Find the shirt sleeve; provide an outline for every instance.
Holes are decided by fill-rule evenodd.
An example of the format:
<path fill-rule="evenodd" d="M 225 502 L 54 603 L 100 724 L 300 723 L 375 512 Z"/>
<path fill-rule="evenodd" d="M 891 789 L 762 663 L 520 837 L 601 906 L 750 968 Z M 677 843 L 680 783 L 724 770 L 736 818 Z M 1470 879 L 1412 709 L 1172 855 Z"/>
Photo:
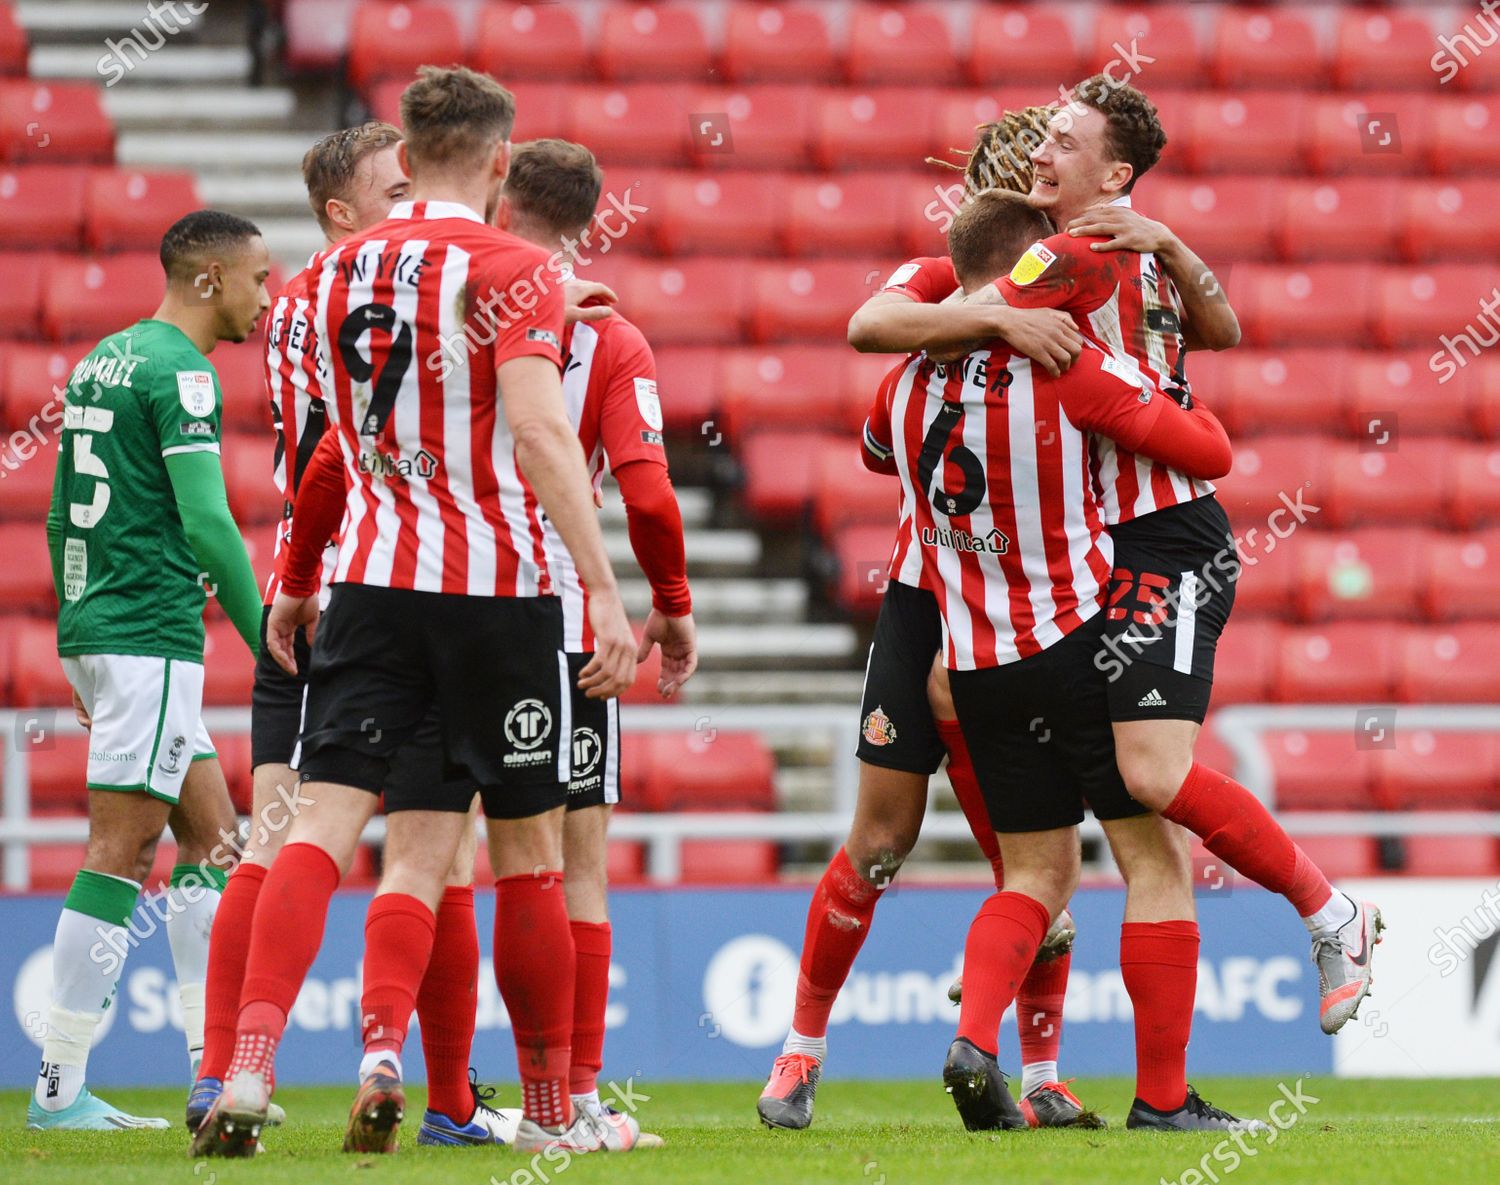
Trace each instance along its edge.
<path fill-rule="evenodd" d="M 1009 274 L 994 282 L 1008 305 L 1019 308 L 1053 308 L 1076 314 L 1092 312 L 1106 302 L 1125 276 L 1125 266 L 1135 255 L 1131 252 L 1093 252 L 1090 245 L 1108 240 L 1095 236 L 1081 237 L 1059 234 L 1033 244 L 1017 261 Z"/>
<path fill-rule="evenodd" d="M 146 396 L 157 432 L 162 457 L 194 452 L 220 453 L 222 402 L 222 395 L 216 373 L 210 369 L 163 369 L 155 371 L 149 381 Z"/>
<path fill-rule="evenodd" d="M 945 257 L 916 257 L 895 270 L 882 287 L 881 292 L 896 292 L 920 303 L 940 303 L 959 287 L 956 275 L 950 258 Z"/>
<path fill-rule="evenodd" d="M 598 436 L 612 471 L 634 461 L 647 461 L 667 467 L 662 431 L 664 420 L 658 392 L 655 361 L 648 343 L 636 327 L 625 321 L 610 327 L 600 342 L 606 356 L 593 360 L 593 380 L 602 383 L 597 399 Z"/>
<path fill-rule="evenodd" d="M 894 457 L 893 432 L 890 413 L 890 393 L 897 378 L 907 365 L 904 361 L 900 367 L 893 371 L 882 381 L 869 411 L 864 425 L 862 458 L 866 468 L 878 473 L 892 475 L 897 473 Z"/>
<path fill-rule="evenodd" d="M 325 432 L 314 450 L 298 487 L 291 520 L 290 541 L 281 554 L 281 591 L 292 596 L 309 596 L 317 593 L 321 580 L 321 568 L 324 549 L 337 532 L 342 521 L 347 501 L 348 476 L 344 464 L 341 441 L 336 430 Z"/>
<path fill-rule="evenodd" d="M 496 366 L 515 358 L 534 355 L 545 357 L 561 368 L 565 302 L 562 283 L 545 268 L 545 254 L 538 249 L 500 248 L 495 253 L 488 281 L 480 278 L 475 290 L 485 293 L 470 315 L 494 322 L 496 332 L 494 356 Z"/>

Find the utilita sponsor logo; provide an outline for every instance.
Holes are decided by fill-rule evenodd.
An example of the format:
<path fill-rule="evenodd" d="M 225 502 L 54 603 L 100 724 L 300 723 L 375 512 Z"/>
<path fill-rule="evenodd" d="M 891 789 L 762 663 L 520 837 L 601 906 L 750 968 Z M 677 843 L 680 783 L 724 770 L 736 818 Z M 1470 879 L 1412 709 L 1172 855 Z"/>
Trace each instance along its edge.
<path fill-rule="evenodd" d="M 412 458 L 395 456 L 377 451 L 360 453 L 359 468 L 361 472 L 388 479 L 395 478 L 408 478 L 414 475 L 426 480 L 434 476 L 439 466 L 438 458 L 423 448 Z"/>
<path fill-rule="evenodd" d="M 1011 545 L 1008 537 L 998 529 L 993 529 L 984 536 L 976 536 L 963 529 L 924 527 L 921 533 L 922 544 L 931 547 L 942 547 L 961 552 L 986 552 L 1003 555 L 1008 554 Z"/>

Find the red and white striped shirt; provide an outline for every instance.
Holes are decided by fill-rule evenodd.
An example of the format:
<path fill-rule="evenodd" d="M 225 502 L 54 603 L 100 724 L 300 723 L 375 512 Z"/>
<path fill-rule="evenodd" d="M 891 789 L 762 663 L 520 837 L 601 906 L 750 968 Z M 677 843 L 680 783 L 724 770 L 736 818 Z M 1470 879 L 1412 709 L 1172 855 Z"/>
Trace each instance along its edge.
<path fill-rule="evenodd" d="M 350 486 L 335 581 L 462 595 L 493 596 L 548 595 L 552 590 L 538 502 L 521 472 L 500 401 L 496 367 L 519 356 L 538 355 L 560 366 L 564 303 L 562 289 L 547 269 L 548 252 L 485 224 L 479 213 L 454 202 L 403 202 L 383 222 L 334 246 L 320 259 L 313 318 L 329 375 L 325 390 L 329 418 L 339 431 Z"/>

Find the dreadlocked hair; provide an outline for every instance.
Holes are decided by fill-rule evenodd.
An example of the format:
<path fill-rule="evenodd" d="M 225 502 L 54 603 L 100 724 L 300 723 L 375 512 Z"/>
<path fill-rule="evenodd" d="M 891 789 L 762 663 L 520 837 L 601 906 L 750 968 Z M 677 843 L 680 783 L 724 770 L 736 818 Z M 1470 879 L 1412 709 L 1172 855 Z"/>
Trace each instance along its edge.
<path fill-rule="evenodd" d="M 1030 155 L 1047 137 L 1049 122 L 1055 111 L 1052 107 L 1032 106 L 1016 111 L 1006 111 L 1000 120 L 977 125 L 975 145 L 965 154 L 963 149 L 950 149 L 951 155 L 965 157 L 962 164 L 946 159 L 927 157 L 927 163 L 963 173 L 966 193 L 971 194 L 992 188 L 1024 194 L 1031 190 L 1033 173 Z"/>

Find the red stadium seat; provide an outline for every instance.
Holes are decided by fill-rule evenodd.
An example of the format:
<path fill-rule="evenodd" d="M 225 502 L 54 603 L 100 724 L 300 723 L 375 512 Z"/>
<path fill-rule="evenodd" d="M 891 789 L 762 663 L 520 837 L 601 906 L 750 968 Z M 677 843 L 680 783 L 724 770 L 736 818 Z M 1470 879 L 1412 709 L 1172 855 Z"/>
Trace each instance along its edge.
<path fill-rule="evenodd" d="M 1370 173 L 1388 176 L 1426 171 L 1432 104 L 1426 97 L 1406 92 L 1359 95 L 1342 94 L 1302 99 L 1306 111 L 1304 127 L 1306 160 L 1313 171 L 1321 174 Z"/>
<path fill-rule="evenodd" d="M 1293 10 L 1275 10 L 1227 5 L 1218 11 L 1211 55 L 1212 72 L 1217 84 L 1227 87 L 1291 85 L 1301 87 L 1322 74 L 1323 58 L 1314 26 L 1304 13 Z"/>
<path fill-rule="evenodd" d="M 236 521 L 242 525 L 271 523 L 281 518 L 284 510 L 284 497 L 272 478 L 273 438 L 270 433 L 262 434 L 238 432 L 224 434 L 221 449 L 222 464 L 230 505 Z"/>
<path fill-rule="evenodd" d="M 646 846 L 638 841 L 609 840 L 606 849 L 606 875 L 610 886 L 642 884 L 647 878 L 646 867 Z"/>
<path fill-rule="evenodd" d="M 1027 106 L 1038 97 L 1037 87 L 1015 89 L 974 91 L 953 90 L 940 93 L 935 114 L 931 142 L 935 149 L 934 156 L 962 169 L 976 142 L 978 127 L 999 120 L 1005 111 Z M 1005 176 L 1027 166 L 1024 157 L 1041 142 L 1041 137 L 1027 133 L 1027 150 L 1015 152 L 1016 160 L 998 156 L 989 166 L 993 175 Z M 927 167 L 920 175 L 930 184 L 944 179 L 944 174 Z M 962 179 L 962 173 L 954 170 L 946 179 L 957 181 Z"/>
<path fill-rule="evenodd" d="M 74 165 L 28 165 L 0 170 L 0 230 L 7 242 L 24 245 L 31 249 L 75 249 L 79 246 L 83 221 L 85 182 L 89 175 L 89 167 Z"/>
<path fill-rule="evenodd" d="M 1149 200 L 1143 198 L 1140 207 L 1144 213 L 1167 224 L 1211 264 L 1269 258 L 1273 255 L 1271 235 L 1273 201 L 1281 182 L 1263 178 L 1209 178 L 1154 180 L 1149 191 Z"/>
<path fill-rule="evenodd" d="M 1454 526 L 1465 529 L 1500 524 L 1500 448 L 1492 446 L 1474 446 L 1460 452 L 1452 472 L 1448 511 L 1449 520 Z"/>
<path fill-rule="evenodd" d="M 28 51 L 28 38 L 9 4 L 0 4 L 0 74 L 11 75 L 23 75 L 27 73 Z"/>
<path fill-rule="evenodd" d="M 1307 856 L 1331 880 L 1354 879 L 1375 876 L 1381 871 L 1378 841 L 1372 836 L 1341 836 L 1318 834 L 1299 834 L 1294 837 Z"/>
<path fill-rule="evenodd" d="M 63 671 L 57 652 L 57 634 L 54 620 L 21 619 L 13 641 L 13 667 L 11 683 L 11 697 L 14 704 L 26 706 L 71 706 L 72 691 Z M 10 528 L 0 527 L 0 534 Z"/>
<path fill-rule="evenodd" d="M 1376 768 L 1375 787 L 1378 798 L 1393 809 L 1490 811 L 1500 809 L 1500 748 L 1493 734 L 1471 734 L 1432 731 L 1403 727 L 1398 709 L 1394 734 L 1395 748 L 1380 750 Z"/>
<path fill-rule="evenodd" d="M 661 657 L 659 648 L 654 648 L 646 660 L 637 664 L 635 679 L 631 686 L 620 697 L 622 704 L 659 705 L 664 702 L 658 691 L 658 684 L 661 674 Z M 638 627 L 636 631 L 638 637 L 640 632 Z"/>
<path fill-rule="evenodd" d="M 778 208 L 787 178 L 779 175 L 748 172 L 705 174 L 686 172 L 669 175 L 659 187 L 656 202 L 649 193 L 638 200 L 652 206 L 654 239 L 662 252 L 673 256 L 703 253 L 774 254 L 780 221 Z"/>
<path fill-rule="evenodd" d="M 904 4 L 856 4 L 849 13 L 847 76 L 853 84 L 877 84 L 904 83 L 935 85 L 954 81 L 958 64 L 954 54 L 948 26 L 940 10 Z"/>
<path fill-rule="evenodd" d="M 44 742 L 28 750 L 32 813 L 42 815 L 86 815 L 88 810 L 87 769 L 89 737 L 83 734 L 49 736 Z"/>
<path fill-rule="evenodd" d="M 43 523 L 36 519 L 23 523 L 0 523 L 0 554 L 6 561 L 0 565 L 0 610 L 47 610 L 55 604 L 50 556 Z M 34 464 L 45 466 L 46 462 L 37 457 Z"/>
<path fill-rule="evenodd" d="M 839 402 L 844 411 L 843 422 L 846 429 L 861 436 L 863 427 L 881 383 L 895 366 L 904 364 L 904 360 L 890 355 L 862 354 L 851 351 L 842 351 L 839 370 Z"/>
<path fill-rule="evenodd" d="M 621 307 L 653 344 L 690 344 L 733 343 L 740 339 L 747 301 L 749 260 L 688 259 L 674 262 L 634 261 L 622 275 L 611 275 L 611 285 L 620 297 Z"/>
<path fill-rule="evenodd" d="M 837 534 L 832 545 L 835 568 L 830 588 L 835 601 L 846 612 L 872 619 L 878 611 L 887 583 L 894 536 L 892 523 L 847 526 Z"/>
<path fill-rule="evenodd" d="M 848 418 L 833 379 L 838 373 L 844 351 L 835 348 L 797 345 L 724 351 L 720 370 L 722 427 L 731 440 L 739 440 L 746 432 L 795 424 L 799 430 L 814 428 L 834 430 L 844 428 Z"/>
<path fill-rule="evenodd" d="M 249 703 L 254 671 L 255 659 L 231 623 L 222 620 L 207 623 L 205 634 L 204 679 L 204 703 L 208 705 L 241 706 Z"/>
<path fill-rule="evenodd" d="M 763 522 L 787 524 L 799 521 L 811 497 L 814 459 L 829 445 L 846 437 L 814 432 L 767 430 L 751 434 L 735 449 L 744 471 L 743 499 L 747 512 Z"/>
<path fill-rule="evenodd" d="M 1271 732 L 1264 735 L 1264 744 L 1275 773 L 1275 805 L 1277 810 L 1365 811 L 1376 807 L 1372 786 L 1375 763 L 1372 750 L 1357 748 L 1353 731 L 1341 730 L 1336 732 L 1316 731 Z"/>
<path fill-rule="evenodd" d="M 967 42 L 970 48 L 965 63 L 969 78 L 978 85 L 1008 84 L 1024 80 L 1057 86 L 1063 81 L 1084 77 L 1084 66 L 1069 23 L 1063 13 L 1019 4 L 982 5 L 975 13 Z"/>
<path fill-rule="evenodd" d="M 685 433 L 702 443 L 708 443 L 716 429 L 704 433 L 704 425 L 710 421 L 719 405 L 719 363 L 721 351 L 706 347 L 670 347 L 655 351 L 658 387 L 666 429 L 673 434 Z"/>
<path fill-rule="evenodd" d="M 1373 265 L 1320 263 L 1294 267 L 1249 265 L 1236 269 L 1231 281 L 1246 338 L 1252 345 L 1321 346 L 1332 340 L 1359 339 L 1369 325 L 1376 271 Z"/>
<path fill-rule="evenodd" d="M 52 265 L 54 257 L 46 252 L 0 252 L 0 275 L 5 276 L 5 283 L 0 286 L 0 336 L 16 338 L 34 338 L 38 335 L 39 319 L 44 275 Z"/>
<path fill-rule="evenodd" d="M 253 806 L 252 775 L 252 755 L 249 736 L 245 734 L 226 734 L 212 737 L 215 753 L 223 771 L 232 802 L 238 813 L 249 814 Z"/>
<path fill-rule="evenodd" d="M 1495 172 L 1500 166 L 1500 94 L 1464 99 L 1450 98 L 1436 105 L 1433 116 L 1433 165 L 1442 172 Z"/>
<path fill-rule="evenodd" d="M 837 57 L 832 45 L 822 9 L 817 5 L 739 2 L 731 4 L 727 15 L 723 62 L 725 76 L 735 82 L 775 80 L 786 81 L 833 77 L 837 67 Z"/>
<path fill-rule="evenodd" d="M 1234 625 L 1223 633 L 1217 646 L 1214 669 L 1213 701 L 1215 705 L 1263 702 L 1271 698 L 1282 627 L 1274 621 L 1253 621 Z M 1237 602 L 1235 609 L 1237 619 L 1239 606 Z"/>
<path fill-rule="evenodd" d="M 778 849 L 773 842 L 749 840 L 685 840 L 681 849 L 681 881 L 691 884 L 762 884 L 776 880 L 779 867 Z"/>
<path fill-rule="evenodd" d="M 1435 537 L 1428 531 L 1411 528 L 1371 528 L 1345 532 L 1320 532 L 1295 536 L 1293 550 L 1298 566 L 1296 607 L 1303 620 L 1318 621 L 1330 619 L 1412 617 L 1418 614 L 1425 581 L 1427 561 Z"/>
<path fill-rule="evenodd" d="M 1473 418 L 1480 432 L 1491 439 L 1500 439 L 1500 358 L 1482 357 L 1463 372 L 1469 379 L 1469 402 Z M 1457 365 L 1450 357 L 1443 357 L 1441 365 L 1455 373 L 1460 373 Z M 1451 374 L 1440 377 L 1452 379 Z M 1463 352 L 1462 357 L 1467 358 L 1468 354 Z"/>
<path fill-rule="evenodd" d="M 223 418 L 225 429 L 255 430 L 261 433 L 263 442 L 269 443 L 272 421 L 265 379 L 265 339 L 259 335 L 243 343 L 221 343 L 212 353 L 210 360 L 218 376 L 223 393 Z"/>
<path fill-rule="evenodd" d="M 72 369 L 94 344 L 89 342 L 58 347 L 14 344 L 0 348 L 0 392 L 3 396 L 3 409 L 0 413 L 0 424 L 13 429 L 29 427 L 35 418 L 39 429 L 61 423 L 61 404 Z"/>
<path fill-rule="evenodd" d="M 407 3 L 365 2 L 356 10 L 350 27 L 347 78 L 358 90 L 384 78 L 411 79 L 418 67 L 429 64 L 445 66 L 462 63 L 465 55 L 464 42 L 456 14 L 445 4 L 417 2 Z"/>
<path fill-rule="evenodd" d="M 816 108 L 813 150 L 818 163 L 826 169 L 865 168 L 890 165 L 909 168 L 919 164 L 933 147 L 938 93 L 929 89 L 879 87 L 867 89 L 854 88 L 824 91 Z"/>
<path fill-rule="evenodd" d="M 1189 354 L 1187 369 L 1193 391 L 1221 420 L 1231 435 L 1299 431 L 1324 433 L 1343 407 L 1351 351 L 1304 348 L 1259 350 L 1242 348 L 1215 354 Z"/>
<path fill-rule="evenodd" d="M 689 130 L 695 108 L 689 105 L 687 88 L 679 84 L 632 83 L 614 87 L 579 88 L 572 94 L 571 123 L 574 136 L 582 143 L 596 146 L 605 164 L 681 164 L 689 146 Z"/>
<path fill-rule="evenodd" d="M 709 53 L 705 36 L 696 13 L 691 7 L 638 3 L 608 5 L 603 12 L 596 51 L 597 66 L 602 77 L 615 80 L 636 79 L 699 79 L 709 71 Z"/>
<path fill-rule="evenodd" d="M 1368 437 L 1372 444 L 1357 449 L 1342 448 L 1332 451 L 1330 504 L 1323 525 L 1403 524 L 1429 525 L 1443 521 L 1453 448 L 1444 440 L 1414 438 L 1386 411 L 1369 412 Z M 1375 447 L 1372 442 L 1387 439 L 1386 445 Z"/>
<path fill-rule="evenodd" d="M 110 162 L 114 155 L 114 126 L 102 106 L 102 89 L 97 84 L 23 80 L 0 80 L 0 162 L 37 160 L 51 165 L 72 162 Z"/>
<path fill-rule="evenodd" d="M 1396 633 L 1389 624 L 1343 621 L 1320 626 L 1289 629 L 1282 637 L 1277 680 L 1277 699 L 1289 702 L 1340 702 L 1379 703 L 1389 701 L 1395 671 Z"/>
<path fill-rule="evenodd" d="M 101 251 L 158 249 L 163 233 L 183 215 L 202 206 L 193 174 L 98 171 L 90 178 L 85 197 L 85 235 L 89 248 Z"/>
<path fill-rule="evenodd" d="M 1109 73 L 1116 79 L 1138 82 L 1146 87 L 1201 83 L 1204 63 L 1192 5 L 1179 4 L 1101 5 L 1092 21 L 1093 45 L 1079 72 L 1087 76 L 1114 63 Z M 1138 67 L 1131 63 L 1132 54 L 1142 57 Z M 1147 55 L 1154 60 L 1148 63 L 1144 59 Z"/>
<path fill-rule="evenodd" d="M 1248 91 L 1244 92 L 1205 92 L 1194 96 L 1188 108 L 1183 137 L 1185 165 L 1197 172 L 1286 173 L 1300 169 L 1299 150 L 1307 98 L 1291 93 Z"/>
<path fill-rule="evenodd" d="M 1441 538 L 1433 547 L 1429 581 L 1424 598 L 1425 615 L 1432 621 L 1444 623 L 1462 619 L 1493 619 L 1496 615 L 1495 591 L 1500 577 L 1500 530 L 1491 529 L 1471 534 Z"/>
<path fill-rule="evenodd" d="M 1333 77 L 1336 86 L 1347 89 L 1371 86 L 1426 88 L 1433 87 L 1438 77 L 1432 66 L 1434 30 L 1428 16 L 1418 10 L 1384 8 L 1373 12 L 1345 9 L 1339 15 L 1333 60 Z"/>
<path fill-rule="evenodd" d="M 1404 856 L 1402 871 L 1408 875 L 1426 877 L 1458 876 L 1475 877 L 1493 877 L 1500 866 L 1500 845 L 1492 835 L 1453 835 L 1425 836 L 1417 835 L 1403 838 Z"/>
<path fill-rule="evenodd" d="M 1441 384 L 1429 365 L 1430 351 L 1423 349 L 1410 352 L 1381 352 L 1351 351 L 1347 358 L 1345 416 L 1349 430 L 1366 443 L 1375 440 L 1380 430 L 1372 426 L 1378 419 L 1385 430 L 1393 431 L 1398 424 L 1402 437 L 1417 435 L 1460 435 L 1470 431 L 1472 415 L 1464 384 Z"/>
<path fill-rule="evenodd" d="M 1493 269 L 1484 264 L 1438 264 L 1415 268 L 1385 269 L 1378 276 L 1375 295 L 1374 332 L 1377 343 L 1388 346 L 1428 346 L 1444 335 L 1461 333 L 1467 323 L 1476 319 L 1482 300 L 1490 296 L 1495 287 Z"/>
<path fill-rule="evenodd" d="M 1485 703 L 1500 700 L 1500 634 L 1491 621 L 1409 629 L 1401 636 L 1396 686 L 1397 698 L 1405 702 Z"/>
<path fill-rule="evenodd" d="M 43 281 L 41 319 L 43 332 L 55 342 L 70 338 L 98 338 L 123 329 L 142 317 L 149 316 L 160 300 L 162 276 L 160 263 L 155 253 L 128 253 L 110 257 L 58 259 L 47 271 Z"/>
<path fill-rule="evenodd" d="M 1471 260 L 1477 255 L 1500 253 L 1500 180 L 1463 179 L 1450 181 L 1420 180 L 1404 186 L 1399 195 L 1397 220 L 1399 240 L 1406 257 L 1419 262 L 1434 259 Z"/>
<path fill-rule="evenodd" d="M 750 336 L 757 341 L 841 338 L 845 333 L 849 317 L 877 287 L 886 274 L 884 267 L 876 262 L 842 259 L 759 263 L 752 276 L 749 321 Z"/>
<path fill-rule="evenodd" d="M 1343 260 L 1376 259 L 1393 254 L 1398 227 L 1395 218 L 1397 191 L 1387 179 L 1355 178 L 1323 181 L 1277 181 L 1275 237 L 1280 254 L 1289 260 Z"/>
<path fill-rule="evenodd" d="M 774 811 L 776 762 L 770 749 L 758 734 L 717 730 L 710 712 L 703 728 L 692 732 L 626 732 L 621 757 L 622 765 L 639 766 L 640 787 L 637 808 L 648 811 Z"/>
<path fill-rule="evenodd" d="M 937 256 L 947 254 L 946 232 L 951 223 L 953 213 L 962 203 L 964 186 L 960 174 L 935 171 L 926 175 L 908 175 L 898 195 L 897 222 L 901 240 L 899 253 L 890 260 L 889 272 L 906 259 L 916 256 Z"/>
<path fill-rule="evenodd" d="M 903 195 L 911 188 L 910 176 L 873 173 L 854 176 L 831 176 L 776 179 L 776 190 L 767 192 L 783 205 L 783 240 L 789 253 L 796 255 L 841 254 L 883 251 L 899 254 L 905 228 L 901 215 Z"/>
<path fill-rule="evenodd" d="M 29 886 L 33 892 L 65 892 L 69 890 L 77 873 L 83 866 L 87 850 L 84 844 L 32 844 L 28 853 L 30 881 Z"/>
<path fill-rule="evenodd" d="M 1266 436 L 1235 445 L 1234 466 L 1229 476 L 1216 483 L 1219 497 L 1252 557 L 1265 552 L 1268 516 L 1288 503 L 1323 506 L 1328 493 L 1328 459 L 1326 446 L 1314 438 L 1289 436 Z M 1259 536 L 1253 542 L 1246 533 L 1250 527 L 1258 528 Z M 1316 525 L 1317 516 L 1308 515 L 1308 520 Z M 1289 521 L 1283 515 L 1277 523 Z"/>
<path fill-rule="evenodd" d="M 522 79 L 509 86 L 515 96 L 517 107 L 516 128 L 512 139 L 517 141 L 544 138 L 570 139 L 575 137 L 573 126 L 573 96 L 578 89 L 575 85 Z M 612 150 L 607 157 L 613 161 Z"/>
<path fill-rule="evenodd" d="M 0 471 L 4 484 L 0 488 L 0 520 L 15 519 L 39 523 L 44 520 L 51 502 L 58 452 L 54 437 L 44 423 L 39 423 L 43 436 L 40 440 L 28 430 L 19 438 L 22 443 L 21 451 L 14 448 L 15 435 L 6 442 L 5 453 L 8 464 L 17 467 Z"/>
<path fill-rule="evenodd" d="M 735 89 L 709 88 L 694 92 L 686 109 L 690 113 L 689 148 L 691 158 L 696 165 L 733 168 L 797 168 L 807 162 L 814 118 L 815 92 L 808 86 L 775 84 Z"/>
<path fill-rule="evenodd" d="M 341 64 L 348 50 L 350 29 L 353 15 L 362 0 L 288 0 L 283 25 L 285 40 L 285 63 L 291 71 L 301 73 L 323 73 L 333 71 Z"/>
<path fill-rule="evenodd" d="M 577 15 L 567 5 L 488 3 L 481 12 L 474 55 L 477 68 L 500 79 L 525 78 L 555 79 L 563 75 L 583 75 L 589 67 L 589 54 Z M 524 108 L 518 100 L 518 112 L 524 113 Z"/>
<path fill-rule="evenodd" d="M 833 537 L 837 531 L 849 525 L 875 523 L 894 528 L 900 487 L 894 478 L 869 471 L 861 462 L 859 445 L 852 436 L 829 445 L 815 458 L 812 497 L 814 528 L 826 539 Z"/>

